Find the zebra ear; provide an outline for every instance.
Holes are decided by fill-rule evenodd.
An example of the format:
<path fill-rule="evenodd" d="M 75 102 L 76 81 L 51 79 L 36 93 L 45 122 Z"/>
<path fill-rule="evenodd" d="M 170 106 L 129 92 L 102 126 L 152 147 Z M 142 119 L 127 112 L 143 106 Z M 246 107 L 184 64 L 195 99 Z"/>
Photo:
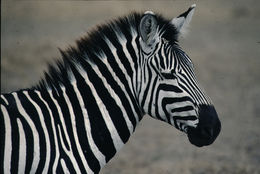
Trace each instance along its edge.
<path fill-rule="evenodd" d="M 189 25 L 189 24 L 191 21 L 196 5 L 197 4 L 193 4 L 188 10 L 177 17 L 172 19 L 171 22 L 171 24 L 175 26 L 177 30 L 178 34 L 179 32 L 178 38 L 179 36 L 183 36 L 187 33 Z"/>
<path fill-rule="evenodd" d="M 151 47 L 157 42 L 157 38 L 156 38 L 158 31 L 157 33 L 158 25 L 157 20 L 153 12 L 149 11 L 147 11 L 142 18 L 139 25 L 139 32 L 141 36 L 142 42 L 146 45 L 143 45 L 147 47 Z"/>

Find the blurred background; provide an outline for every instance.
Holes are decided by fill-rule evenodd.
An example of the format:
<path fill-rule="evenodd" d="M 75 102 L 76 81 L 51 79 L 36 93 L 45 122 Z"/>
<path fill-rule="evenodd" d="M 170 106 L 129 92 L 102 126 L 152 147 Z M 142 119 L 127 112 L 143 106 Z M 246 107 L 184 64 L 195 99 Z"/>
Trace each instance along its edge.
<path fill-rule="evenodd" d="M 213 145 L 206 147 L 198 148 L 190 144 L 186 136 L 169 125 L 145 116 L 128 143 L 100 173 L 105 174 L 218 174 L 260 174 L 260 168 L 260 41 L 260 0 L 232 0 L 228 1 L 222 0 L 217 1 L 201 0 L 197 1 L 187 0 L 179 1 L 175 0 L 171 1 L 69 1 L 2 1 L 1 3 L 1 92 L 9 92 L 22 88 L 30 87 L 38 82 L 47 66 L 47 62 L 51 62 L 60 57 L 58 48 L 64 49 L 71 45 L 89 29 L 96 25 L 133 11 L 143 11 L 150 10 L 160 13 L 169 18 L 173 18 L 188 9 L 193 3 L 197 4 L 191 25 L 189 34 L 185 38 L 181 39 L 180 44 L 194 62 L 197 76 L 201 84 L 212 99 L 222 122 L 222 132 Z"/>

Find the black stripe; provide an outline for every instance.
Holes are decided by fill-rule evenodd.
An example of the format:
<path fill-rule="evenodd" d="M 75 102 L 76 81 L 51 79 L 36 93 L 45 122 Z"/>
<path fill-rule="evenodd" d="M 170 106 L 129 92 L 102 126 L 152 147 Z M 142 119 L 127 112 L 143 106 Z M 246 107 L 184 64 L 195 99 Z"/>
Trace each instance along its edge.
<path fill-rule="evenodd" d="M 85 157 L 88 164 L 91 169 L 96 172 L 100 170 L 100 166 L 98 161 L 94 155 L 89 144 L 85 128 L 84 121 L 84 117 L 82 114 L 81 108 L 78 99 L 77 101 L 77 97 L 72 87 L 71 86 L 67 86 L 66 88 L 66 92 L 68 96 L 70 99 L 75 116 L 75 118 L 77 133 L 80 145 Z"/>
<path fill-rule="evenodd" d="M 162 56 L 162 52 L 164 51 L 163 48 L 163 47 L 159 49 L 158 54 L 160 63 L 160 67 L 163 69 L 167 68 L 165 66 L 165 62 L 164 64 L 165 60 L 165 57 Z M 163 46 L 163 45 L 162 44 L 162 46 Z"/>
<path fill-rule="evenodd" d="M 116 103 L 114 99 L 111 95 L 107 89 L 104 85 L 102 81 L 94 71 L 90 65 L 86 62 L 87 63 L 83 64 L 82 65 L 87 72 L 90 81 L 91 81 L 95 88 L 97 93 L 106 107 L 112 120 L 114 125 L 117 130 L 120 137 L 124 143 L 126 143 L 130 136 L 130 133 L 127 126 L 126 122 L 123 117 L 123 114 L 121 110 Z"/>
<path fill-rule="evenodd" d="M 180 124 L 179 129 L 183 131 L 183 129 L 184 123 L 180 122 L 179 124 L 179 126 Z"/>
<path fill-rule="evenodd" d="M 68 146 L 66 147 L 70 150 L 72 150 L 74 156 L 80 169 L 81 173 L 82 173 L 86 172 L 83 164 L 79 154 L 77 150 L 76 150 L 77 148 L 75 140 L 73 133 L 72 126 L 72 122 L 71 118 L 67 104 L 63 95 L 63 91 L 59 88 L 57 88 L 57 89 L 59 96 L 55 95 L 54 96 L 54 97 L 58 103 L 61 109 L 62 115 L 63 119 L 64 117 L 65 124 L 65 128 L 68 134 L 72 149 L 69 148 L 68 141 L 67 144 Z M 66 142 L 66 138 L 64 137 L 64 142 Z M 62 125 L 59 127 L 63 129 Z M 65 137 L 65 129 L 64 131 L 64 135 Z"/>
<path fill-rule="evenodd" d="M 172 57 L 171 59 L 170 51 L 171 49 L 169 45 L 166 45 L 165 47 L 165 51 L 166 65 L 166 69 L 170 69 L 171 68 L 171 64 L 170 64 Z"/>
<path fill-rule="evenodd" d="M 187 92 L 190 96 L 194 98 L 194 100 L 198 101 L 198 99 L 194 92 L 195 92 L 194 89 L 191 89 L 190 86 L 187 85 L 185 81 L 181 78 L 179 78 L 179 83 L 180 81 L 179 85 L 183 90 Z"/>
<path fill-rule="evenodd" d="M 183 79 L 179 78 L 182 83 L 185 84 L 185 89 L 187 90 L 186 92 L 190 94 L 190 96 L 194 98 L 196 101 L 200 101 L 200 96 L 198 94 L 198 90 L 194 87 L 196 86 L 192 86 L 189 80 L 190 79 L 187 79 L 182 73 L 182 77 Z M 187 81 L 182 80 L 185 79 Z M 181 82 L 180 85 L 181 87 Z"/>
<path fill-rule="evenodd" d="M 107 161 L 113 157 L 116 152 L 116 150 L 114 146 L 113 147 L 113 142 L 109 131 L 104 121 L 104 119 L 100 111 L 100 109 L 95 99 L 89 86 L 86 84 L 84 79 L 74 67 L 71 67 L 74 75 L 77 81 L 77 86 L 84 101 L 84 103 L 87 109 L 90 123 L 91 131 L 92 136 L 95 143 L 99 149 L 104 155 L 106 157 L 106 161 Z"/>
<path fill-rule="evenodd" d="M 135 96 L 131 95 L 131 90 L 128 82 L 125 75 L 120 68 L 115 60 L 115 58 L 111 51 L 107 45 L 106 43 L 105 43 L 103 48 L 102 48 L 107 58 L 107 60 L 113 70 L 124 86 L 125 88 L 127 93 L 130 94 L 129 96 L 134 107 L 135 111 L 135 113 L 139 113 L 138 114 L 139 121 L 141 119 L 142 115 L 140 114 L 140 110 L 138 105 L 137 102 L 137 98 L 136 100 Z M 135 63 L 135 66 L 137 66 L 137 63 Z M 110 81 L 109 79 L 106 80 Z M 93 56 L 95 56 L 94 54 Z"/>
<path fill-rule="evenodd" d="M 154 106 L 153 100 L 153 96 L 154 96 L 156 91 L 155 88 L 158 78 L 158 75 L 153 82 L 152 87 L 150 98 L 149 102 L 150 100 L 148 107 L 148 114 L 151 115 L 152 115 L 152 111 L 151 113 L 152 109 L 152 105 L 154 108 L 153 104 Z"/>
<path fill-rule="evenodd" d="M 189 74 L 189 79 L 186 78 L 189 83 L 189 85 L 193 86 L 195 92 L 199 102 L 200 99 L 201 101 L 206 100 L 205 96 L 202 92 L 198 85 L 198 84 L 196 80 L 195 74 L 194 73 L 188 65 L 184 65 L 185 71 L 186 69 L 186 74 Z"/>
<path fill-rule="evenodd" d="M 178 97 L 180 98 L 176 97 L 172 97 L 172 98 L 167 97 L 163 98 L 164 103 L 167 104 L 171 104 L 179 102 L 183 102 L 188 101 L 193 103 L 193 101 L 191 100 L 192 99 L 186 96 L 184 97 Z"/>
<path fill-rule="evenodd" d="M 5 101 L 2 97 L 2 93 L 0 99 L 0 104 L 6 106 L 7 106 L 6 102 Z M 4 98 L 4 95 L 3 96 Z"/>
<path fill-rule="evenodd" d="M 184 91 L 182 90 L 176 86 L 167 84 L 161 84 L 159 85 L 157 90 L 161 90 L 169 92 L 180 93 L 181 93 Z"/>
<path fill-rule="evenodd" d="M 17 93 L 22 106 L 32 121 L 35 126 L 36 129 L 39 136 L 39 142 L 40 148 L 39 146 L 40 152 L 40 159 L 37 171 L 42 171 L 43 169 L 46 156 L 46 148 L 45 137 L 43 131 L 43 129 L 40 123 L 39 116 L 34 106 L 35 105 L 32 105 L 25 95 L 24 95 L 21 91 Z M 32 166 L 31 167 L 34 153 L 33 155 L 33 149 L 32 147 L 36 145 L 34 145 L 33 136 L 27 134 L 32 131 L 25 131 L 26 141 L 26 148 L 27 152 L 26 159 L 26 166 L 25 171 L 26 173 L 30 171 Z M 23 123 L 23 126 L 27 125 L 28 123 L 27 124 Z M 26 121 L 24 118 L 24 122 Z M 22 118 L 21 121 L 23 120 Z"/>
<path fill-rule="evenodd" d="M 193 96 L 198 101 L 203 100 L 204 97 L 203 94 L 200 94 L 200 90 L 197 86 L 195 80 L 194 82 L 195 76 L 192 70 L 191 71 L 192 65 L 192 63 L 187 60 L 188 58 L 188 57 L 183 55 L 187 55 L 186 54 L 180 51 L 178 51 L 178 59 L 180 60 L 180 64 L 181 64 L 183 68 L 183 72 L 185 69 L 185 73 L 190 76 L 189 77 L 188 79 L 185 74 L 181 73 L 179 73 L 183 76 L 181 77 L 186 80 L 186 82 L 180 78 L 185 85 L 189 88 L 190 92 L 186 91 L 189 93 L 191 93 L 194 94 L 190 96 Z"/>
<path fill-rule="evenodd" d="M 58 107 L 54 101 L 52 101 L 54 105 L 55 109 L 57 112 L 57 119 L 59 120 L 59 124 L 57 124 L 57 130 L 59 130 L 58 127 L 59 125 L 60 129 L 62 138 L 65 145 L 68 150 L 72 150 L 69 148 L 69 145 L 67 141 L 67 139 L 65 135 L 65 131 L 63 127 L 61 122 L 60 117 L 64 117 L 61 115 L 59 115 L 58 108 Z M 57 92 L 59 91 L 57 91 L 58 89 L 54 90 L 51 91 L 51 92 L 54 99 L 56 99 L 56 102 L 59 103 L 57 100 L 59 98 L 59 94 Z M 63 109 L 61 108 L 60 108 L 61 110 Z M 58 132 L 57 135 L 59 135 Z"/>
<path fill-rule="evenodd" d="M 155 100 L 156 104 L 155 109 L 155 116 L 160 120 L 165 121 L 167 121 L 163 119 L 159 113 L 159 108 L 163 107 L 160 105 L 162 103 L 158 103 L 162 101 L 159 101 L 159 95 L 161 91 L 157 88 L 155 95 L 156 95 Z"/>
<path fill-rule="evenodd" d="M 174 113 L 175 112 L 181 112 L 193 110 L 195 109 L 191 106 L 185 106 L 183 107 L 175 108 L 170 111 Z"/>
<path fill-rule="evenodd" d="M 170 117 L 171 117 L 169 112 L 167 111 L 166 106 L 166 105 L 170 103 L 167 103 L 167 99 L 166 101 L 164 97 L 162 100 L 162 104 L 161 102 L 162 106 L 161 105 L 162 109 L 164 112 L 167 120 L 166 120 L 169 124 L 171 119 Z"/>
<path fill-rule="evenodd" d="M 62 157 L 68 170 L 70 174 L 77 174 L 75 168 L 73 166 L 71 159 L 70 160 L 69 156 L 66 155 Z M 61 163 L 61 161 L 60 159 L 58 163 Z M 66 171 L 64 172 L 63 170 L 64 173 L 69 173 Z M 60 167 L 62 167 L 61 165 Z"/>
<path fill-rule="evenodd" d="M 100 72 L 102 73 L 103 77 L 105 77 L 107 81 L 116 94 L 118 95 L 124 108 L 126 111 L 126 113 L 134 128 L 135 128 L 136 124 L 135 114 L 133 110 L 132 110 L 129 102 L 123 91 L 114 79 L 113 77 L 106 67 L 100 60 L 101 59 L 95 59 Z M 129 97 L 133 95 L 132 93 L 127 93 L 127 94 Z M 124 113 L 117 113 L 123 115 L 122 114 Z M 134 103 L 131 101 L 130 101 L 130 102 Z M 112 113 L 115 114 L 117 114 L 116 113 Z"/>
<path fill-rule="evenodd" d="M 61 124 L 58 113 L 57 108 L 55 104 L 50 96 L 50 95 L 47 91 L 43 93 L 42 94 L 42 98 L 45 100 L 49 107 L 52 113 L 52 114 L 54 121 L 54 126 L 56 131 L 57 141 L 57 145 L 55 146 L 58 146 L 60 155 L 60 158 L 66 158 L 67 155 L 66 154 L 63 149 L 63 148 L 61 144 L 61 140 L 59 135 L 58 126 L 58 125 L 62 125 Z M 65 139 L 65 137 L 63 131 L 61 131 L 61 134 L 64 141 Z M 53 94 L 57 92 L 53 91 L 52 90 L 52 95 L 56 95 L 57 94 Z M 62 127 L 59 128 L 62 130 Z"/>
<path fill-rule="evenodd" d="M 182 78 L 186 80 L 186 82 L 182 81 L 187 84 L 185 85 L 187 86 L 193 91 L 191 92 L 195 95 L 192 97 L 195 97 L 197 101 L 199 101 L 203 100 L 203 95 L 200 94 L 200 90 L 196 84 L 193 79 L 193 77 L 186 78 L 188 77 L 186 76 L 183 74 L 182 73 L 183 77 Z M 189 75 L 187 72 L 185 73 Z"/>
<path fill-rule="evenodd" d="M 11 131 L 12 146 L 11 159 L 11 173 L 18 173 L 18 165 L 19 157 L 18 159 L 19 153 L 19 142 L 20 140 L 19 135 L 19 131 L 17 123 L 17 121 L 16 121 L 18 117 L 20 118 L 22 117 L 18 111 L 16 105 L 14 97 L 11 95 L 5 94 L 7 95 L 4 95 L 7 100 L 9 104 L 7 108 L 7 112 L 8 110 L 12 130 Z"/>
<path fill-rule="evenodd" d="M 195 116 L 174 116 L 173 118 L 177 120 L 185 120 L 185 121 L 189 120 L 193 121 L 199 119 Z"/>
<path fill-rule="evenodd" d="M 162 76 L 166 79 L 172 80 L 177 78 L 175 74 L 171 72 L 170 73 L 166 72 L 168 73 L 161 73 Z"/>
<path fill-rule="evenodd" d="M 163 45 L 163 49 L 162 50 L 164 51 L 165 57 L 164 59 L 166 59 L 166 64 L 165 68 L 167 69 L 169 66 L 169 56 L 167 52 L 167 45 Z"/>
<path fill-rule="evenodd" d="M 28 91 L 28 93 L 32 100 L 37 103 L 41 110 L 42 114 L 44 118 L 44 120 L 49 137 L 49 140 L 46 141 L 50 141 L 50 157 L 49 168 L 48 173 L 52 173 L 51 169 L 54 162 L 55 156 L 56 155 L 55 146 L 54 133 L 53 135 L 52 125 L 50 117 L 51 117 L 49 112 L 46 106 L 36 93 L 33 91 Z M 38 168 L 36 172 L 37 173 L 41 173 L 41 170 Z"/>
<path fill-rule="evenodd" d="M 159 71 L 160 70 L 159 66 L 160 68 L 159 58 L 155 55 L 154 59 L 152 60 L 156 63 L 154 64 L 156 65 L 150 64 L 154 66 L 153 68 L 155 69 L 156 67 L 156 71 Z"/>
<path fill-rule="evenodd" d="M 60 162 L 59 161 L 57 166 L 56 173 L 59 174 L 65 174 L 65 172 L 63 170 Z M 54 172 L 53 171 L 53 173 L 54 173 Z"/>
<path fill-rule="evenodd" d="M 137 62 L 137 55 L 136 55 L 133 47 L 131 43 L 133 39 L 133 36 L 131 34 L 130 27 L 120 27 L 121 32 L 122 32 L 125 37 L 127 42 L 126 45 L 128 51 L 131 57 L 127 58 L 130 59 L 132 59 L 132 62 Z M 137 64 L 135 64 L 135 69 L 137 69 Z"/>
<path fill-rule="evenodd" d="M 150 68 L 148 68 L 146 69 L 148 70 L 143 73 L 146 74 L 148 73 L 148 79 L 147 77 L 148 80 L 144 93 L 142 97 L 141 106 L 141 108 L 143 108 L 146 100 L 148 96 L 147 95 L 150 88 L 150 85 L 152 80 L 151 76 L 152 78 L 152 73 Z"/>
<path fill-rule="evenodd" d="M 82 113 L 82 109 L 84 109 L 80 107 L 80 104 L 75 92 L 72 86 L 68 80 L 68 82 L 66 86 L 66 93 L 71 102 L 72 106 L 75 116 L 76 128 L 79 141 L 79 143 L 83 152 L 87 162 L 91 170 L 93 170 L 95 173 L 99 171 L 100 169 L 99 161 L 95 157 L 89 144 L 85 128 L 84 122 L 84 117 Z M 83 83 L 83 80 L 82 83 L 77 83 L 78 90 L 80 88 L 84 89 L 83 90 L 83 92 L 82 96 L 83 100 L 89 97 L 85 93 L 88 91 L 84 92 L 85 86 L 86 84 Z M 74 75 L 77 75 L 75 70 L 72 66 L 73 72 L 74 70 Z M 77 79 L 82 80 L 84 79 L 78 79 L 82 77 L 78 76 Z"/>
<path fill-rule="evenodd" d="M 114 32 L 116 31 L 113 30 L 112 29 L 111 34 L 107 35 L 106 36 L 116 49 L 116 52 L 122 64 L 126 70 L 128 74 L 128 76 L 132 77 L 133 71 L 131 68 L 131 67 L 130 63 L 128 59 L 125 55 L 123 51 L 123 48 L 121 43 L 119 42 L 117 37 Z M 103 48 L 102 49 L 103 51 Z"/>
<path fill-rule="evenodd" d="M 175 119 L 173 119 L 174 123 L 174 125 L 177 129 L 181 129 L 180 128 L 177 123 L 177 120 Z"/>
<path fill-rule="evenodd" d="M 26 142 L 26 154 L 22 154 L 22 155 L 26 155 L 26 162 L 25 169 L 25 173 L 29 173 L 31 169 L 33 160 L 34 152 L 33 154 L 35 144 L 34 143 L 33 138 L 33 134 L 32 129 L 28 123 L 27 120 L 23 119 L 25 118 L 24 117 L 20 118 L 21 123 L 24 130 Z M 16 159 L 17 157 L 18 153 L 17 155 L 16 153 Z M 16 133 L 19 135 L 19 132 Z M 20 155 L 19 158 L 21 158 Z M 41 165 L 40 163 L 39 165 Z M 39 138 L 40 140 L 40 137 Z M 41 143 L 41 140 L 40 141 Z M 40 149 L 41 151 L 41 148 Z"/>

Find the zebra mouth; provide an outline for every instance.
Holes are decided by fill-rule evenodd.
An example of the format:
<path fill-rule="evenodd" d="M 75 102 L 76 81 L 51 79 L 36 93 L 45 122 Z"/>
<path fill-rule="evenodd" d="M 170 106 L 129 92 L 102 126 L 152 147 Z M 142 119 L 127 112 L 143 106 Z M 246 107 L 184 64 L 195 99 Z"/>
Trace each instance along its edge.
<path fill-rule="evenodd" d="M 209 145 L 213 143 L 216 137 L 214 138 L 212 129 L 208 128 L 200 128 L 188 127 L 187 132 L 188 138 L 191 144 L 196 145 L 194 146 L 200 147 Z"/>

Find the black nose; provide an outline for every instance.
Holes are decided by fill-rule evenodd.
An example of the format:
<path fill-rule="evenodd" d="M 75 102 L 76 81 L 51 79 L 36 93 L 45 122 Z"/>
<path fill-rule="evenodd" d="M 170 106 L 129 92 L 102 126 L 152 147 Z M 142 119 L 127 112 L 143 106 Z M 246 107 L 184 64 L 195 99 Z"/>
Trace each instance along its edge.
<path fill-rule="evenodd" d="M 212 144 L 215 140 L 219 134 L 221 129 L 221 124 L 215 109 L 213 106 L 203 105 L 201 105 L 199 109 L 199 122 L 196 128 L 190 127 L 188 129 L 188 137 L 190 142 L 196 146 L 201 147 L 203 146 Z"/>
<path fill-rule="evenodd" d="M 210 139 L 213 135 L 213 128 L 209 126 L 205 126 L 198 128 L 201 130 L 198 130 L 202 133 L 201 134 L 202 137 Z"/>

